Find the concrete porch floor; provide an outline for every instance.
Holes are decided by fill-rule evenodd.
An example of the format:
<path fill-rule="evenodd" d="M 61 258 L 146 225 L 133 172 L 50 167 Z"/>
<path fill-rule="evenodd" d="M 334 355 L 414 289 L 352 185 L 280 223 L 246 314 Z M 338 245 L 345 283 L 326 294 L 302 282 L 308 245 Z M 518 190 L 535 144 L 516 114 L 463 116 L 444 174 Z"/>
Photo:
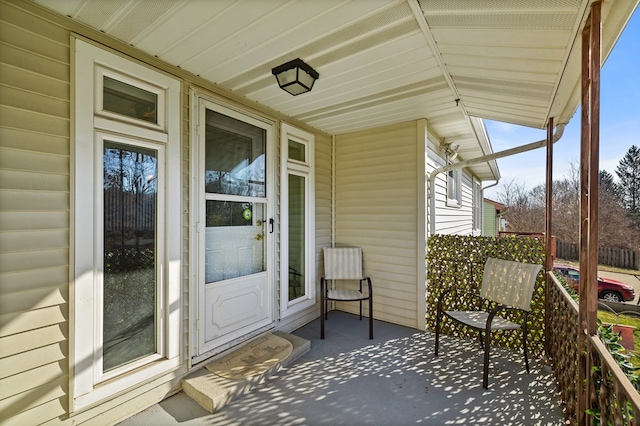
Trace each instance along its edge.
<path fill-rule="evenodd" d="M 531 360 L 531 374 L 526 374 L 522 354 L 496 347 L 492 349 L 489 390 L 482 389 L 482 353 L 477 343 L 444 336 L 441 340 L 442 353 L 438 358 L 433 355 L 434 334 L 379 321 L 374 322 L 374 340 L 367 340 L 367 321 L 349 313 L 329 312 L 325 340 L 320 340 L 320 323 L 318 319 L 292 333 L 311 341 L 311 350 L 248 394 L 238 398 L 218 412 L 210 414 L 181 392 L 122 422 L 120 426 L 207 425 L 404 425 L 411 424 L 442 425 L 560 425 L 564 423 L 551 370 L 540 360 Z"/>

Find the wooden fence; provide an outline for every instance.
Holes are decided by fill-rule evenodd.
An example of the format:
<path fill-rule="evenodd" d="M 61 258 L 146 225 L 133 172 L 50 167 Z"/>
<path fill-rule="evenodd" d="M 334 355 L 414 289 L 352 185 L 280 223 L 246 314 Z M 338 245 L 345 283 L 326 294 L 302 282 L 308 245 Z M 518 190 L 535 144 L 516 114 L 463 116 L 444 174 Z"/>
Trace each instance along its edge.
<path fill-rule="evenodd" d="M 637 250 L 622 249 L 607 247 L 599 247 L 599 264 L 600 264 L 627 269 L 632 269 L 636 270 L 640 269 L 640 256 Z M 579 260 L 579 248 L 577 244 L 560 241 L 558 239 L 556 246 L 556 253 L 558 258 L 569 260 Z"/>

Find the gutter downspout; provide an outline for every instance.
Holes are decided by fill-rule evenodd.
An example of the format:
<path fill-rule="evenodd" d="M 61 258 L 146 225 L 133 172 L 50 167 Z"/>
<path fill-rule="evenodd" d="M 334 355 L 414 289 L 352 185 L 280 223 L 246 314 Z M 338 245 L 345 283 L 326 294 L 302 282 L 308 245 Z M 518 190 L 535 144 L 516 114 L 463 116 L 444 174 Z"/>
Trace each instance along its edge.
<path fill-rule="evenodd" d="M 524 145 L 498 152 L 443 166 L 432 171 L 429 177 L 428 185 L 430 206 L 429 212 L 430 220 L 430 229 L 429 236 L 434 235 L 436 228 L 435 218 L 436 214 L 435 203 L 435 192 L 434 187 L 435 183 L 435 179 L 438 174 L 452 170 L 465 168 L 465 167 L 517 154 L 544 147 L 547 145 L 547 138 Z M 553 138 L 552 143 L 556 143 L 562 137 L 566 124 L 558 124 Z"/>
<path fill-rule="evenodd" d="M 336 197 L 336 138 L 334 134 L 331 137 L 331 238 L 331 243 L 330 247 L 335 247 L 336 239 L 336 206 L 335 208 Z"/>

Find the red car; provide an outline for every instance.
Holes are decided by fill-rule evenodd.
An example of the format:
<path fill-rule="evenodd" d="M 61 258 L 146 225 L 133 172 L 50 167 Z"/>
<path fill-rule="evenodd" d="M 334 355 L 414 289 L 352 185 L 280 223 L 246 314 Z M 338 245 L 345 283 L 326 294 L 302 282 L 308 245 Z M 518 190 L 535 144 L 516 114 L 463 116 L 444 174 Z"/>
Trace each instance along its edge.
<path fill-rule="evenodd" d="M 635 297 L 635 292 L 633 287 L 622 282 L 612 279 L 598 277 L 598 298 L 605 301 L 614 302 L 625 302 L 632 301 Z M 572 284 L 575 291 L 578 292 L 579 276 L 579 268 L 570 265 L 560 264 L 554 264 L 554 271 L 560 272 L 567 281 L 567 282 Z"/>

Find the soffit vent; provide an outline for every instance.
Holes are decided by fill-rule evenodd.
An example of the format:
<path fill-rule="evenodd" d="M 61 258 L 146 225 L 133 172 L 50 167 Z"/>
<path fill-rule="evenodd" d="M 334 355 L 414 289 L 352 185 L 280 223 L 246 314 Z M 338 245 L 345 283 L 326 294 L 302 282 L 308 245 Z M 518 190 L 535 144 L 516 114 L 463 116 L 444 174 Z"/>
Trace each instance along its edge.
<path fill-rule="evenodd" d="M 485 78 L 478 78 L 462 76 L 454 77 L 457 88 L 480 91 L 484 92 L 517 97 L 531 99 L 548 100 L 553 92 L 554 84 L 531 83 L 527 82 L 503 80 L 497 80 Z"/>
<path fill-rule="evenodd" d="M 493 12 L 504 10 L 519 10 L 524 11 L 533 9 L 538 10 L 541 8 L 558 10 L 559 9 L 577 9 L 581 4 L 583 0 L 480 0 L 419 0 L 419 3 L 424 11 L 433 11 L 460 12 L 466 10 Z"/>
<path fill-rule="evenodd" d="M 88 2 L 82 3 L 82 7 L 70 15 L 75 19 L 92 27 L 102 30 L 104 30 L 104 26 L 108 23 L 112 16 L 126 4 L 128 0 L 115 0 L 111 1 L 105 1 L 94 3 Z"/>
<path fill-rule="evenodd" d="M 321 52 L 318 56 L 314 57 L 310 52 L 315 51 L 314 46 L 305 46 L 295 52 L 292 56 L 309 58 L 310 64 L 316 69 L 320 69 L 322 66 L 336 62 L 377 46 L 384 43 L 406 36 L 419 30 L 415 21 L 407 21 L 391 27 L 363 38 L 352 40 L 348 43 L 344 43 L 333 49 Z M 263 89 L 272 85 L 272 76 L 263 77 L 265 74 L 265 70 L 270 70 L 271 66 L 265 64 L 233 79 L 223 82 L 223 85 L 234 88 L 240 86 L 254 78 L 264 77 L 259 80 L 235 90 L 237 93 L 246 94 Z M 283 58 L 275 62 L 285 62 Z"/>
<path fill-rule="evenodd" d="M 263 78 L 237 92 L 246 94 L 263 88 L 272 84 L 272 77 L 270 71 L 272 67 L 288 61 L 297 57 L 305 58 L 316 69 L 322 66 L 345 58 L 351 55 L 418 31 L 419 27 L 407 3 L 400 3 L 363 19 L 318 39 L 287 54 L 274 59 L 268 63 L 250 70 L 234 78 L 221 82 L 224 86 L 235 88 L 241 87 L 254 80 Z M 312 25 L 313 21 L 308 24 Z"/>
<path fill-rule="evenodd" d="M 531 5 L 531 0 L 505 0 L 477 1 L 419 0 L 420 7 L 431 29 L 531 29 L 554 30 L 571 30 L 575 23 L 581 0 L 535 0 L 535 11 Z"/>
<path fill-rule="evenodd" d="M 310 111 L 297 115 L 296 118 L 303 120 L 317 120 L 331 117 L 337 114 L 341 114 L 361 110 L 365 108 L 370 108 L 392 102 L 435 92 L 441 90 L 445 90 L 449 87 L 443 77 L 437 77 L 431 79 L 408 85 L 402 86 L 349 101 Z"/>
<path fill-rule="evenodd" d="M 424 14 L 432 29 L 527 29 L 552 30 L 571 30 L 575 22 L 576 14 L 572 13 L 516 14 L 507 13 L 496 15 L 434 15 Z"/>
<path fill-rule="evenodd" d="M 153 25 L 166 13 L 176 6 L 176 0 L 146 0 L 136 4 L 114 25 L 110 32 L 114 36 L 130 44 L 136 37 L 142 33 L 149 27 Z"/>

